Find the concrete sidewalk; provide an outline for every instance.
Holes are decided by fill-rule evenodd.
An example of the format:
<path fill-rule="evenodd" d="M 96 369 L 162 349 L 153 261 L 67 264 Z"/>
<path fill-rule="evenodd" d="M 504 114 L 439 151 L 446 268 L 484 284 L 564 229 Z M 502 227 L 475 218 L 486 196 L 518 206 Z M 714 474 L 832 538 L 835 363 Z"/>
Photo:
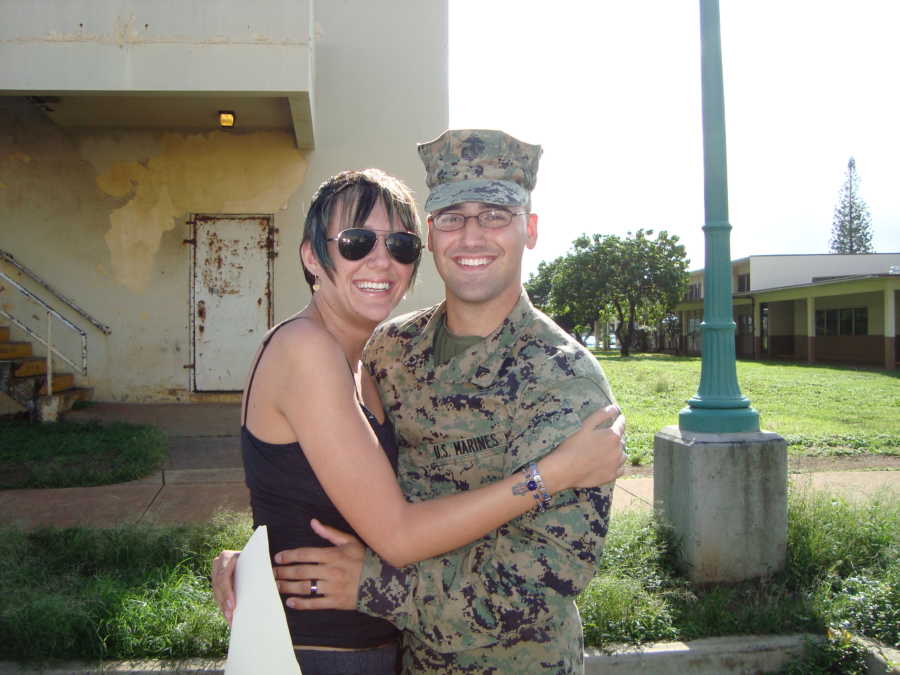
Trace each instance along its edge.
<path fill-rule="evenodd" d="M 161 471 L 141 480 L 99 487 L 0 491 L 0 522 L 30 528 L 47 525 L 62 527 L 79 525 L 101 527 L 127 522 L 173 523 L 206 521 L 219 510 L 245 511 L 249 509 L 249 497 L 244 481 L 239 442 L 240 408 L 238 404 L 124 404 L 103 403 L 66 414 L 66 419 L 76 421 L 99 420 L 104 422 L 117 421 L 157 425 L 167 434 L 169 441 L 169 458 Z M 900 495 L 900 471 L 841 471 L 820 473 L 792 474 L 791 481 L 794 487 L 828 490 L 850 499 L 871 496 L 884 490 Z M 615 510 L 651 507 L 653 500 L 653 477 L 622 478 L 617 483 L 613 502 Z"/>
<path fill-rule="evenodd" d="M 124 422 L 153 425 L 162 429 L 168 437 L 169 456 L 162 470 L 141 480 L 105 486 L 75 488 L 10 490 L 0 491 L 0 522 L 18 525 L 27 528 L 49 525 L 60 527 L 82 526 L 103 527 L 128 522 L 151 522 L 164 523 L 207 521 L 217 510 L 249 510 L 249 497 L 244 482 L 239 440 L 240 404 L 133 404 L 99 403 L 83 409 L 66 413 L 65 420 L 73 421 Z"/>

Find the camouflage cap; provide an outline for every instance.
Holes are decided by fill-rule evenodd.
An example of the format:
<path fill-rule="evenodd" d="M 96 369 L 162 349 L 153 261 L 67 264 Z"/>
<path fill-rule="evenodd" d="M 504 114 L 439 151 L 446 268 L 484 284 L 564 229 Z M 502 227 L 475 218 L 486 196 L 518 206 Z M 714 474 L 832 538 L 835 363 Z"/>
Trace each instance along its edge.
<path fill-rule="evenodd" d="M 529 145 L 499 130 L 448 130 L 435 140 L 418 145 L 418 151 L 426 169 L 426 182 L 430 192 L 425 204 L 425 210 L 431 213 L 451 205 L 466 202 L 479 202 L 507 206 L 516 206 L 526 204 L 535 185 L 539 160 L 542 150 L 539 145 Z"/>

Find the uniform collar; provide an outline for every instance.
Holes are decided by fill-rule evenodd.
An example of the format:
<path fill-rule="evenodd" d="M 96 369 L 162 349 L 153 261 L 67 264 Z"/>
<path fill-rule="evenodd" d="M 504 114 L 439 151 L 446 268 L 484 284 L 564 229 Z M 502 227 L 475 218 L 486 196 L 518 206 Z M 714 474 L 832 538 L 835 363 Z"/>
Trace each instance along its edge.
<path fill-rule="evenodd" d="M 523 328 L 527 327 L 533 319 L 534 309 L 527 294 L 523 288 L 516 304 L 508 315 L 494 331 L 465 352 L 456 356 L 446 364 L 438 366 L 433 363 L 433 347 L 435 331 L 444 319 L 446 311 L 445 301 L 430 310 L 430 314 L 418 335 L 413 341 L 405 360 L 410 364 L 427 362 L 429 366 L 428 378 L 440 376 L 444 381 L 457 382 L 470 382 L 482 388 L 489 387 L 509 364 L 510 358 L 504 358 L 509 348 L 518 338 Z"/>

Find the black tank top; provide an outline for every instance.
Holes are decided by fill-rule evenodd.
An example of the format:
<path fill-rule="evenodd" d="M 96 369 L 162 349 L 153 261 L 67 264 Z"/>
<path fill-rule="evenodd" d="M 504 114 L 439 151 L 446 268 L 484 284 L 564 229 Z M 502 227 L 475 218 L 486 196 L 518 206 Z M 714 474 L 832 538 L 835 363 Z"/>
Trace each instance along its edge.
<path fill-rule="evenodd" d="M 249 431 L 244 423 L 241 427 L 241 443 L 246 485 L 249 489 L 254 528 L 266 524 L 268 531 L 270 557 L 282 550 L 299 547 L 322 547 L 332 545 L 314 533 L 309 520 L 314 517 L 325 524 L 345 532 L 355 533 L 330 500 L 318 480 L 298 443 L 271 444 L 261 441 Z M 349 610 L 295 610 L 285 607 L 288 625 L 294 645 L 313 645 L 346 648 L 371 648 L 397 639 L 398 630 L 387 621 Z M 393 427 L 388 417 L 382 425 L 360 402 L 361 407 L 396 473 L 397 467 L 397 446 Z M 253 369 L 245 400 L 250 401 L 250 391 L 260 357 L 280 325 L 267 336 Z"/>

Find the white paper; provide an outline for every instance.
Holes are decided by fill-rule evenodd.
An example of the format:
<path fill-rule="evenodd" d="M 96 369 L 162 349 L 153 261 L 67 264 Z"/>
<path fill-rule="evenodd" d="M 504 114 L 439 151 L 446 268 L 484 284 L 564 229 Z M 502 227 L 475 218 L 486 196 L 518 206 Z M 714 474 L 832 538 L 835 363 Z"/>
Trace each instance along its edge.
<path fill-rule="evenodd" d="M 263 525 L 258 527 L 246 544 L 237 561 L 234 581 L 236 605 L 233 618 L 225 675 L 302 675 L 295 656 L 283 606 L 274 580 L 269 554 L 267 528 Z"/>

